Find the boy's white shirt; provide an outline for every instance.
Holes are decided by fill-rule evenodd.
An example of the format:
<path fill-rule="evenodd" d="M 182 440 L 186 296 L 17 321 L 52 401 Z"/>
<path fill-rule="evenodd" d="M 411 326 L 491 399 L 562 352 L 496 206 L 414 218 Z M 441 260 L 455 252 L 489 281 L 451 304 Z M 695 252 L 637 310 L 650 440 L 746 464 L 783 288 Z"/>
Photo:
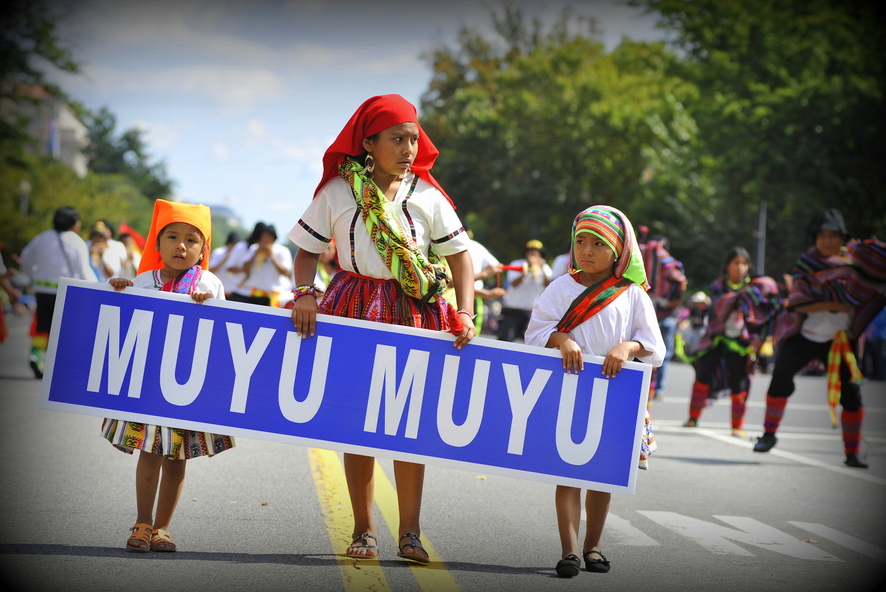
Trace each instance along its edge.
<path fill-rule="evenodd" d="M 651 299 L 639 285 L 633 284 L 613 301 L 592 317 L 579 325 L 570 334 L 585 354 L 605 357 L 614 346 L 626 341 L 637 341 L 651 354 L 637 359 L 656 367 L 661 366 L 666 350 Z M 525 336 L 525 344 L 534 346 L 545 347 L 550 335 L 557 330 L 557 325 L 572 303 L 587 288 L 567 274 L 556 278 L 536 301 L 533 307 L 529 324 Z"/>

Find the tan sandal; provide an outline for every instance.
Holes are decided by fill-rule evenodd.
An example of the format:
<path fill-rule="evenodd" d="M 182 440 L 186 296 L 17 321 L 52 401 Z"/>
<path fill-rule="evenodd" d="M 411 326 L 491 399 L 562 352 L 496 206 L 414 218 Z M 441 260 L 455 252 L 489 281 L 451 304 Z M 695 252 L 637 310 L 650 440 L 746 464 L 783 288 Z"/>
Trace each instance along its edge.
<path fill-rule="evenodd" d="M 160 552 L 176 552 L 176 546 L 172 541 L 168 532 L 168 531 L 161 529 L 157 529 L 153 531 L 150 544 L 152 550 Z"/>
<path fill-rule="evenodd" d="M 130 529 L 131 535 L 126 543 L 126 549 L 135 552 L 147 552 L 151 550 L 151 541 L 152 525 L 144 523 L 137 523 Z"/>

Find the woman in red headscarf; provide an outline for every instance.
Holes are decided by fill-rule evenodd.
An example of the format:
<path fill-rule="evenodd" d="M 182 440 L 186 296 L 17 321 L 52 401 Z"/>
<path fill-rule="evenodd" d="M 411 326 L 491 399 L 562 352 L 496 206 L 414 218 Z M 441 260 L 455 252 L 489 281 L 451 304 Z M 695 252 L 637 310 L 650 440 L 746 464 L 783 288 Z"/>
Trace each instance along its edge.
<path fill-rule="evenodd" d="M 460 349 L 473 338 L 473 269 L 467 247 L 469 240 L 449 198 L 429 172 L 439 152 L 419 126 L 415 107 L 397 94 L 372 97 L 362 104 L 323 156 L 324 174 L 310 205 L 288 235 L 299 248 L 295 261 L 295 302 L 292 312 L 294 326 L 304 339 L 314 335 L 317 313 L 452 332 L 455 347 Z M 375 458 L 345 453 L 344 462 L 355 523 L 352 543 L 346 553 L 351 558 L 376 558 L 373 481 Z M 430 560 L 421 543 L 419 519 L 425 466 L 408 462 L 394 461 L 400 512 L 398 557 L 426 564 Z M 340 270 L 328 285 L 319 304 L 313 283 L 319 258 L 334 238 L 338 246 Z M 457 306 L 443 300 L 442 293 L 450 281 L 454 284 Z M 446 263 L 453 277 L 447 278 Z"/>

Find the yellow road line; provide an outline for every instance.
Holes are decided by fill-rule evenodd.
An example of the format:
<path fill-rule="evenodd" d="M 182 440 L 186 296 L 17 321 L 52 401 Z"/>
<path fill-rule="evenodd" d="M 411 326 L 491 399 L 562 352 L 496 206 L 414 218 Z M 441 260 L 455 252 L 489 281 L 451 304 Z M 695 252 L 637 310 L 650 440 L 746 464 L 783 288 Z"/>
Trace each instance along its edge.
<path fill-rule="evenodd" d="M 425 535 L 421 535 L 422 543 L 431 561 L 430 565 L 423 565 L 408 561 L 412 573 L 421 589 L 426 592 L 461 592 L 461 589 L 443 563 L 430 541 Z M 375 484 L 375 500 L 387 525 L 389 530 L 396 539 L 398 535 L 399 513 L 395 488 L 378 463 L 376 461 Z M 399 541 L 395 541 L 397 544 L 399 549 Z"/>
<path fill-rule="evenodd" d="M 339 568 L 345 590 L 351 592 L 370 590 L 381 591 L 390 590 L 382 568 L 377 560 L 359 560 L 347 558 L 345 554 L 351 539 L 352 511 L 342 464 L 336 452 L 317 449 L 309 449 L 309 455 L 312 472 L 330 540 Z"/>

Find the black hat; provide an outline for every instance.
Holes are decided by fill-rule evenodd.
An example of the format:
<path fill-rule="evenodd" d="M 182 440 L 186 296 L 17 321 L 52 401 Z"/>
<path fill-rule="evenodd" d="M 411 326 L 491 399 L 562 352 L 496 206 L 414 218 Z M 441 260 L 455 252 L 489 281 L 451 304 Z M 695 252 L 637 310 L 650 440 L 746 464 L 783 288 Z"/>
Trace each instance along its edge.
<path fill-rule="evenodd" d="M 849 236 L 841 212 L 833 208 L 827 208 L 814 219 L 810 225 L 810 231 L 814 243 L 817 233 L 826 230 L 833 231 L 842 234 L 846 239 Z"/>

